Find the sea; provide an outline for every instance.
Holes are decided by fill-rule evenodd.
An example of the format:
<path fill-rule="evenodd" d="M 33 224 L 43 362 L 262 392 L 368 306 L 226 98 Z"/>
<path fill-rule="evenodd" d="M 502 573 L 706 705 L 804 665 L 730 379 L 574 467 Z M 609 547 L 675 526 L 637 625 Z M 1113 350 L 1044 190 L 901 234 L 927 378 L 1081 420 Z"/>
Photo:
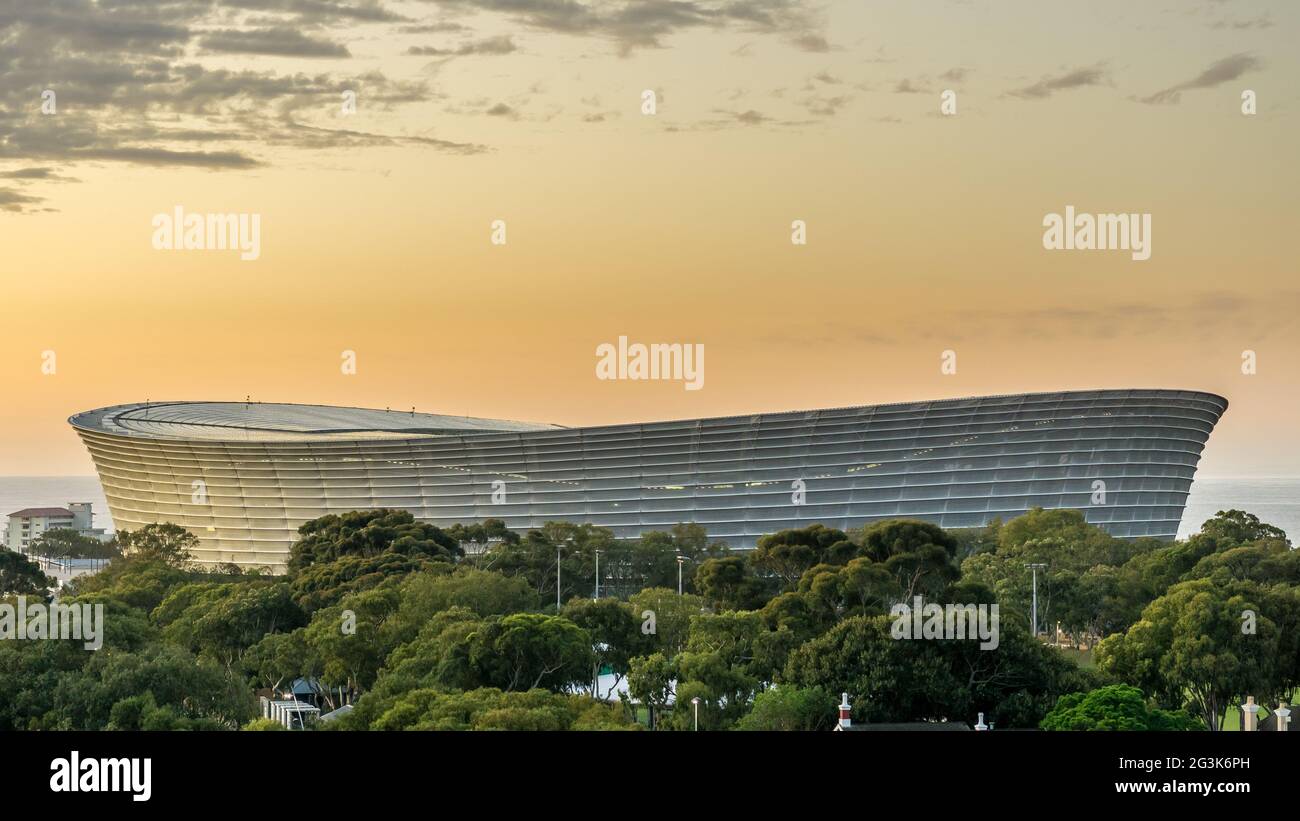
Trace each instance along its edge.
<path fill-rule="evenodd" d="M 1294 544 L 1300 545 L 1300 476 L 1247 478 L 1231 477 L 1199 477 L 1195 479 L 1183 516 L 1178 536 L 1183 538 L 1197 532 L 1204 521 L 1213 517 L 1217 511 L 1235 508 L 1252 513 L 1265 522 L 1281 528 Z M 63 506 L 71 502 L 92 502 L 96 525 L 112 532 L 113 524 L 98 479 L 94 476 L 64 476 L 60 477 L 0 477 L 0 518 L 27 507 Z"/>

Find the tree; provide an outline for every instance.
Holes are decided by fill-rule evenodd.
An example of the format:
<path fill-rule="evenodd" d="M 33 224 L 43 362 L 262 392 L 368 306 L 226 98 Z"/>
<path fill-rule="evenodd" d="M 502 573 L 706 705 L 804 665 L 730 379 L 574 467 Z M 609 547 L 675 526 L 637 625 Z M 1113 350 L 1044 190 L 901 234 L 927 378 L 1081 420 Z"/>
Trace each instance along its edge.
<path fill-rule="evenodd" d="M 537 597 L 522 579 L 507 577 L 499 573 L 477 570 L 471 567 L 458 567 L 448 572 L 428 572 L 412 575 L 402 584 L 403 610 L 411 612 L 418 618 L 456 606 L 465 607 L 481 616 L 497 615 L 534 610 L 540 606 Z"/>
<path fill-rule="evenodd" d="M 1264 585 L 1280 584 L 1289 587 L 1300 587 L 1300 550 L 1291 549 L 1285 540 L 1267 539 L 1216 552 L 1202 558 L 1183 578 L 1187 580 L 1199 578 L 1210 578 L 1220 583 L 1249 580 Z"/>
<path fill-rule="evenodd" d="M 938 598 L 946 587 L 962 575 L 954 562 L 958 542 L 941 528 L 928 522 L 900 519 L 879 522 L 864 527 L 859 540 L 865 555 L 873 561 L 881 564 L 895 580 L 907 600 L 918 594 L 928 598 Z"/>
<path fill-rule="evenodd" d="M 467 543 L 478 545 L 485 545 L 495 542 L 502 542 L 517 544 L 520 540 L 519 534 L 508 529 L 503 520 L 492 518 L 488 518 L 478 523 L 457 523 L 446 529 L 447 534 L 458 543 L 463 545 Z"/>
<path fill-rule="evenodd" d="M 293 601 L 287 583 L 256 582 L 196 583 L 177 588 L 153 613 L 155 621 L 164 627 L 164 636 L 175 643 L 231 669 L 246 651 L 269 634 L 293 630 L 306 624 L 306 616 Z"/>
<path fill-rule="evenodd" d="M 628 680 L 628 694 L 632 700 L 647 708 L 649 724 L 652 730 L 658 728 L 658 716 L 674 697 L 675 671 L 671 661 L 661 652 L 656 652 L 649 655 L 631 659 Z"/>
<path fill-rule="evenodd" d="M 680 556 L 688 566 L 680 568 L 683 592 L 696 593 L 695 570 L 704 562 L 727 555 L 730 549 L 722 542 L 709 542 L 705 528 L 695 523 L 677 524 L 669 531 L 646 531 L 640 538 L 612 551 L 609 565 L 611 580 L 610 591 L 623 596 L 629 596 L 645 588 L 656 587 L 677 588 Z"/>
<path fill-rule="evenodd" d="M 1044 646 L 1021 627 L 1002 623 L 997 649 L 983 650 L 977 641 L 937 639 L 896 640 L 890 634 L 892 616 L 857 616 L 846 620 L 791 653 L 781 681 L 803 687 L 819 686 L 831 693 L 848 692 L 853 699 L 854 719 L 878 722 L 919 721 L 969 721 L 981 711 L 1005 727 L 1035 727 L 1061 694 L 1091 686 L 1092 678 L 1051 647 Z"/>
<path fill-rule="evenodd" d="M 178 586 L 209 577 L 202 573 L 170 565 L 158 560 L 129 557 L 113 562 L 98 572 L 75 577 L 63 586 L 64 596 L 82 597 L 93 594 L 105 601 L 112 601 L 151 612 Z"/>
<path fill-rule="evenodd" d="M 772 574 L 781 581 L 786 589 L 792 589 L 805 571 L 819 564 L 844 564 L 859 553 L 859 549 L 844 532 L 815 523 L 805 528 L 785 530 L 759 538 L 756 547 L 749 558 L 753 567 Z"/>
<path fill-rule="evenodd" d="M 1077 510 L 1063 509 L 1045 510 L 1036 506 L 1026 513 L 1007 522 L 997 532 L 997 552 L 1021 557 L 1023 561 L 1046 562 L 1056 569 L 1069 569 L 1080 573 L 1098 563 L 1117 567 L 1132 557 L 1162 543 L 1150 540 L 1127 540 L 1115 538 L 1099 527 L 1087 523 L 1083 513 Z"/>
<path fill-rule="evenodd" d="M 171 523 L 150 523 L 133 532 L 124 530 L 116 533 L 113 546 L 121 555 L 148 562 L 158 562 L 174 568 L 185 568 L 192 559 L 192 551 L 199 546 L 199 538 L 182 527 Z"/>
<path fill-rule="evenodd" d="M 678 729 L 688 729 L 694 725 L 695 710 L 685 710 L 685 704 L 699 697 L 699 727 L 706 729 L 725 729 L 733 726 L 747 711 L 755 695 L 770 677 L 765 665 L 756 658 L 755 641 L 765 630 L 760 614 L 749 610 L 695 616 L 690 623 L 689 637 L 685 650 L 673 658 L 677 698 L 684 708 L 673 713 L 672 725 Z"/>
<path fill-rule="evenodd" d="M 355 703 L 354 715 L 362 728 L 369 726 L 405 694 L 417 689 L 434 688 L 440 690 L 471 690 L 482 686 L 480 673 L 470 665 L 469 655 L 471 637 L 483 626 L 484 620 L 464 607 L 453 607 L 433 615 L 422 627 L 414 639 L 399 646 L 388 654 L 374 686 Z"/>
<path fill-rule="evenodd" d="M 315 563 L 289 576 L 295 602 L 309 614 L 338 603 L 347 594 L 383 587 L 400 585 L 408 576 L 429 572 L 448 571 L 452 568 L 444 558 L 425 555 L 409 555 L 392 552 L 385 552 L 375 555 L 345 555 L 330 561 Z"/>
<path fill-rule="evenodd" d="M 561 616 L 526 613 L 517 613 L 502 617 L 491 617 L 468 638 L 468 661 L 485 686 L 496 686 L 503 690 L 529 690 L 539 688 L 561 691 L 574 684 L 583 682 L 589 674 L 595 657 L 590 636 L 571 621 Z"/>
<path fill-rule="evenodd" d="M 891 618 L 887 616 L 857 616 L 839 623 L 825 634 L 806 643 L 791 654 L 782 681 L 804 688 L 819 687 L 831 693 L 848 692 L 853 698 L 853 718 L 858 721 L 891 722 L 951 719 L 966 720 L 969 696 L 962 682 L 955 674 L 938 641 L 898 641 L 890 635 Z"/>
<path fill-rule="evenodd" d="M 495 688 L 479 688 L 462 692 L 449 692 L 432 689 L 413 690 L 393 702 L 383 714 L 367 724 L 358 719 L 356 712 L 341 721 L 344 729 L 411 730 L 554 730 L 637 729 L 618 710 L 579 696 L 558 694 L 540 690 L 505 692 Z"/>
<path fill-rule="evenodd" d="M 404 510 L 374 509 L 327 515 L 305 523 L 298 528 L 300 538 L 291 549 L 288 566 L 292 576 L 316 564 L 333 561 L 346 556 L 376 557 L 388 552 L 412 559 L 420 557 L 450 563 L 464 554 L 458 542 L 441 529 L 430 524 L 416 522 L 413 514 Z"/>
<path fill-rule="evenodd" d="M 691 619 L 704 612 L 704 602 L 701 597 L 689 594 L 679 595 L 675 590 L 664 588 L 647 588 L 631 597 L 630 602 L 634 615 L 638 620 L 650 646 L 662 652 L 670 659 L 685 647 L 689 634 Z"/>
<path fill-rule="evenodd" d="M 777 685 L 758 694 L 754 700 L 752 710 L 740 720 L 736 729 L 745 730 L 776 731 L 807 731 L 826 730 L 833 726 L 837 715 L 836 699 L 820 687 L 802 688 L 789 685 Z"/>
<path fill-rule="evenodd" d="M 766 585 L 753 574 L 746 558 L 738 555 L 709 559 L 697 566 L 692 585 L 715 610 L 747 610 L 760 608 L 768 599 Z"/>
<path fill-rule="evenodd" d="M 1173 712 L 1150 707 L 1139 688 L 1118 684 L 1095 689 L 1087 693 L 1077 692 L 1061 696 L 1056 705 L 1039 724 L 1040 728 L 1046 730 L 1095 730 L 1150 731 L 1195 730 L 1201 726 L 1197 720 L 1183 712 Z"/>
<path fill-rule="evenodd" d="M 1237 545 L 1263 540 L 1279 540 L 1291 546 L 1285 532 L 1279 528 L 1262 522 L 1254 515 L 1241 510 L 1231 509 L 1226 511 L 1218 511 L 1215 516 L 1202 524 L 1199 533 L 1204 536 L 1211 537 L 1222 544 Z"/>
<path fill-rule="evenodd" d="M 645 635 L 640 630 L 640 621 L 629 604 L 612 598 L 593 599 L 575 598 L 567 602 L 561 614 L 586 632 L 591 637 L 594 656 L 593 685 L 600 667 L 607 665 L 615 676 L 614 688 L 627 672 L 631 657 L 649 651 L 653 638 Z"/>
<path fill-rule="evenodd" d="M 259 717 L 245 724 L 241 729 L 244 731 L 285 731 L 286 729 L 280 722 L 273 719 Z"/>
<path fill-rule="evenodd" d="M 1276 623 L 1266 615 L 1278 610 L 1267 591 L 1250 581 L 1221 585 L 1206 579 L 1178 583 L 1144 609 L 1141 619 L 1122 634 L 1111 635 L 1100 644 L 1095 657 L 1099 670 L 1155 696 L 1162 706 L 1177 709 L 1190 702 L 1190 708 L 1210 730 L 1221 730 L 1227 707 L 1244 694 L 1274 692 L 1289 675 L 1285 666 L 1279 666 L 1279 632 Z M 1254 613 L 1254 633 L 1243 630 L 1245 612 Z"/>
<path fill-rule="evenodd" d="M 905 593 L 887 564 L 865 556 L 856 558 L 841 566 L 823 564 L 810 569 L 801 577 L 797 592 L 803 596 L 810 613 L 814 613 L 828 626 L 839 619 L 855 615 L 886 613 L 891 604 L 904 599 Z"/>
<path fill-rule="evenodd" d="M 32 541 L 29 547 L 29 553 L 51 559 L 110 559 L 120 555 L 117 546 L 112 542 L 105 542 L 93 537 L 84 535 L 75 530 L 67 528 L 55 528 L 46 531 Z"/>
<path fill-rule="evenodd" d="M 334 688 L 341 687 L 348 691 L 361 691 L 373 684 L 385 660 L 385 650 L 382 638 L 386 621 L 398 607 L 399 595 L 394 589 L 373 589 L 347 595 L 338 605 L 318 611 L 306 629 L 305 641 L 312 654 L 320 660 L 322 681 Z M 328 695 L 330 706 L 336 706 Z"/>
<path fill-rule="evenodd" d="M 241 667 L 251 682 L 256 686 L 277 690 L 299 677 L 309 677 L 319 674 L 321 665 L 306 641 L 306 632 L 303 628 L 289 632 L 268 634 L 247 650 L 241 658 Z"/>
<path fill-rule="evenodd" d="M 61 676 L 54 688 L 52 711 L 43 718 L 42 726 L 47 729 L 106 729 L 112 724 L 124 729 L 210 729 L 238 727 L 253 717 L 253 699 L 241 681 L 216 665 L 197 659 L 182 648 L 158 643 L 135 653 L 91 652 L 84 668 L 76 674 Z"/>
<path fill-rule="evenodd" d="M 37 564 L 18 553 L 0 547 L 0 596 L 7 595 L 39 596 L 43 599 L 48 597 L 50 588 L 55 587 L 56 581 L 44 573 Z"/>
<path fill-rule="evenodd" d="M 529 530 L 520 541 L 494 544 L 476 563 L 479 568 L 498 572 L 506 576 L 523 578 L 543 602 L 554 601 L 556 596 L 556 569 L 557 555 L 561 563 L 561 600 L 566 601 L 576 595 L 586 596 L 593 594 L 595 582 L 595 558 L 597 549 L 605 555 L 614 549 L 614 536 L 611 530 L 588 524 L 576 525 L 565 522 L 548 522 L 541 528 Z M 602 568 L 607 569 L 609 561 L 602 561 Z"/>

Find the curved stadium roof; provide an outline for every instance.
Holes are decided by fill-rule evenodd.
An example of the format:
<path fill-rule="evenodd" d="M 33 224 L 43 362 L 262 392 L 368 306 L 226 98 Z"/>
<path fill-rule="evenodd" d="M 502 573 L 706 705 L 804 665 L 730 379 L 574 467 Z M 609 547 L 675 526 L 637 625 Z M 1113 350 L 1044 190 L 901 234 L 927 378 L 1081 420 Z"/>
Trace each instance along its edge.
<path fill-rule="evenodd" d="M 80 429 L 143 438 L 227 441 L 275 441 L 329 438 L 382 438 L 392 435 L 410 438 L 423 435 L 434 436 L 481 432 L 521 432 L 563 429 L 556 425 L 399 411 L 313 405 L 249 402 L 162 402 L 126 404 L 88 411 L 69 417 L 69 423 Z"/>

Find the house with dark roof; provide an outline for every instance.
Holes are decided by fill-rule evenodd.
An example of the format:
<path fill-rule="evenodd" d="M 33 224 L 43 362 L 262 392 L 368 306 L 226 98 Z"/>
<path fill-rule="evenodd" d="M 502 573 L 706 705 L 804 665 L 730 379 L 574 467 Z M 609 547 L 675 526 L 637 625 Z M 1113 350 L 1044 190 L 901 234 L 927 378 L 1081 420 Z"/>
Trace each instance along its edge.
<path fill-rule="evenodd" d="M 942 722 L 926 722 L 852 723 L 851 710 L 847 693 L 843 693 L 839 708 L 839 719 L 833 730 L 839 732 L 862 731 L 893 732 L 900 731 L 938 732 L 971 731 L 972 727 L 963 722 L 946 721 Z M 982 712 L 977 725 L 977 729 L 990 729 L 984 724 Z"/>
<path fill-rule="evenodd" d="M 30 507 L 9 513 L 4 538 L 4 546 L 13 551 L 25 553 L 30 544 L 46 532 L 55 529 L 71 529 L 82 535 L 103 540 L 109 538 L 103 528 L 94 528 L 92 502 L 75 502 L 63 507 Z"/>

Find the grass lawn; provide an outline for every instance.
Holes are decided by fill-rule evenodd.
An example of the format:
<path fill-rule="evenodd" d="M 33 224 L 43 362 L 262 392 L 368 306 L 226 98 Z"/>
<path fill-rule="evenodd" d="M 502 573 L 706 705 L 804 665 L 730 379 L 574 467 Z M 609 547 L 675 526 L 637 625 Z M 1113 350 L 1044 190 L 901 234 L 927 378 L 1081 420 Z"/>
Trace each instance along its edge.
<path fill-rule="evenodd" d="M 1095 666 L 1092 649 L 1079 650 L 1068 647 L 1062 647 L 1057 649 L 1065 656 L 1075 661 L 1077 665 L 1081 668 L 1089 669 Z"/>

